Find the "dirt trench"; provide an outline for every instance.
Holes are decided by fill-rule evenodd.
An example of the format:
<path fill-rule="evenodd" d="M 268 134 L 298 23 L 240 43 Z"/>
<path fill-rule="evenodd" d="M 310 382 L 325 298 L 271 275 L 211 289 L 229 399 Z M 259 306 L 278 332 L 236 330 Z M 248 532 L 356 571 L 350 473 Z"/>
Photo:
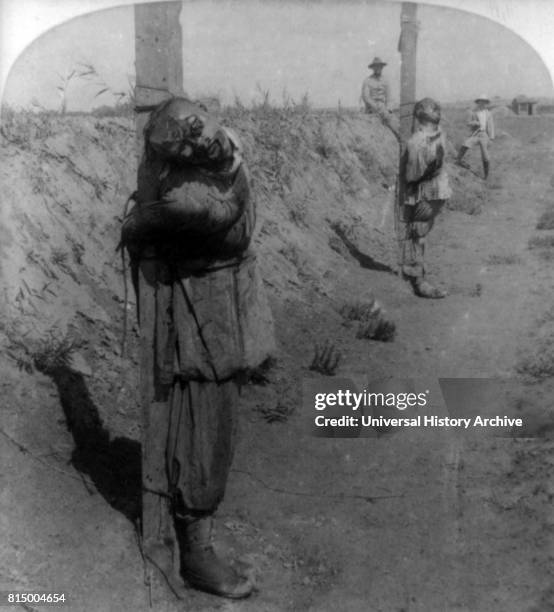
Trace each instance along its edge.
<path fill-rule="evenodd" d="M 269 288 L 280 347 L 276 365 L 267 373 L 268 384 L 245 387 L 239 444 L 226 498 L 219 512 L 219 545 L 224 554 L 240 555 L 254 566 L 260 591 L 244 602 L 228 602 L 191 590 L 188 600 L 177 602 L 165 584 L 143 564 L 136 534 L 137 505 L 136 470 L 138 431 L 128 410 L 134 380 L 129 370 L 121 381 L 106 368 L 100 373 L 113 392 L 111 405 L 98 406 L 89 374 L 28 374 L 24 364 L 7 361 L 2 384 L 8 401 L 3 412 L 2 531 L 5 546 L 0 561 L 1 585 L 67 592 L 70 610 L 250 611 L 545 612 L 552 609 L 552 445 L 549 376 L 519 377 L 536 371 L 536 352 L 548 339 L 553 287 L 547 248 L 529 249 L 529 241 L 537 237 L 536 222 L 552 197 L 552 119 L 540 118 L 504 119 L 500 126 L 505 135 L 493 148 L 493 175 L 485 188 L 474 175 L 461 176 L 468 186 L 474 182 L 484 194 L 481 214 L 470 215 L 454 210 L 445 211 L 431 234 L 428 251 L 431 278 L 449 287 L 450 297 L 439 301 L 418 300 L 392 271 L 370 269 L 343 252 L 343 263 L 328 265 L 325 292 L 297 293 Z M 517 376 L 521 410 L 527 419 L 529 439 L 459 436 L 421 431 L 386 433 L 360 439 L 320 439 L 308 434 L 300 390 L 313 354 L 313 343 L 331 339 L 343 355 L 337 376 L 417 378 L 428 381 L 432 396 L 438 398 L 437 376 Z M 358 339 L 338 311 L 344 302 L 370 299 L 376 294 L 398 326 L 395 341 L 386 343 Z M 62 410 L 64 406 L 81 406 L 89 417 L 94 444 L 79 453 L 66 426 L 72 412 Z M 128 468 L 114 475 L 114 463 Z M 282 416 L 269 422 L 267 414 Z M 469 160 L 478 171 L 477 157 Z"/>

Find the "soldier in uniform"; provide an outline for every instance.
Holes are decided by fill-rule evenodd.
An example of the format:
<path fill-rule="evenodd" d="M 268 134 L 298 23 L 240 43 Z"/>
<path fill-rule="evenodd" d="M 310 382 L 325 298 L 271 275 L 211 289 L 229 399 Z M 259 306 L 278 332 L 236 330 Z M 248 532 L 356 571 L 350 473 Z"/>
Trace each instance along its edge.
<path fill-rule="evenodd" d="M 403 204 L 403 216 L 405 232 L 402 244 L 402 272 L 404 277 L 411 282 L 415 294 L 420 297 L 436 299 L 446 297 L 446 292 L 430 284 L 425 278 L 424 254 L 425 250 L 425 238 L 432 228 L 436 217 L 451 194 L 448 178 L 444 164 L 444 156 L 446 145 L 445 136 L 439 126 L 441 118 L 441 109 L 439 104 L 431 98 L 425 98 L 414 105 L 414 117 L 417 123 L 417 128 L 408 141 L 403 161 L 403 169 L 405 184 L 405 196 Z"/>
<path fill-rule="evenodd" d="M 364 80 L 362 88 L 362 97 L 365 107 L 365 112 L 369 114 L 376 114 L 380 116 L 388 113 L 389 95 L 389 85 L 387 80 L 382 74 L 383 69 L 387 64 L 378 57 L 375 57 L 372 62 L 368 67 L 372 70 L 372 74 Z"/>
<path fill-rule="evenodd" d="M 363 81 L 361 97 L 367 114 L 377 116 L 386 127 L 391 130 L 397 139 L 400 140 L 397 121 L 389 107 L 390 103 L 390 94 L 388 81 L 382 74 L 383 69 L 387 64 L 376 56 L 368 67 L 372 70 L 372 74 Z"/>
<path fill-rule="evenodd" d="M 495 136 L 495 128 L 492 114 L 488 108 L 490 101 L 485 93 L 475 100 L 476 107 L 470 113 L 468 121 L 468 126 L 471 130 L 471 134 L 465 141 L 458 154 L 457 163 L 463 167 L 469 168 L 469 164 L 462 160 L 467 151 L 476 145 L 480 148 L 485 181 L 488 178 L 490 170 L 490 157 L 488 147 L 490 141 L 494 140 Z"/>
<path fill-rule="evenodd" d="M 255 222 L 255 206 L 250 192 L 249 175 L 241 154 L 241 144 L 235 133 L 219 124 L 205 109 L 183 98 L 174 98 L 155 108 L 144 130 L 145 152 L 139 168 L 135 206 L 124 222 L 122 240 L 130 254 L 142 336 L 142 363 L 149 364 L 142 376 L 153 380 L 144 403 L 154 402 L 159 428 L 145 427 L 147 437 L 156 438 L 157 447 L 165 448 L 165 465 L 159 466 L 168 490 L 158 492 L 175 526 L 170 535 L 161 537 L 162 546 L 174 536 L 178 545 L 181 576 L 192 586 L 228 598 L 246 598 L 254 588 L 249 578 L 216 554 L 213 545 L 213 515 L 222 501 L 233 455 L 240 388 L 245 372 L 263 362 L 273 347 L 272 319 L 263 295 L 255 257 L 250 245 Z M 160 566 L 155 548 L 145 554 Z M 146 438 L 145 449 L 156 445 Z"/>

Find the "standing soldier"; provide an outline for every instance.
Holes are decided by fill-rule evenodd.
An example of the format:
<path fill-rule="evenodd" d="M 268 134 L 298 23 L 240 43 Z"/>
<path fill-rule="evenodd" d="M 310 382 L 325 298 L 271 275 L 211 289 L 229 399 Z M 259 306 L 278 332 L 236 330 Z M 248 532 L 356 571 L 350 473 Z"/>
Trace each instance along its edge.
<path fill-rule="evenodd" d="M 364 80 L 362 88 L 362 97 L 365 107 L 365 112 L 369 114 L 375 114 L 382 116 L 388 113 L 389 95 L 389 85 L 387 80 L 382 74 L 383 69 L 387 64 L 378 57 L 374 57 L 372 63 L 367 66 L 372 70 L 372 74 Z"/>
<path fill-rule="evenodd" d="M 471 112 L 469 118 L 468 125 L 472 133 L 460 149 L 457 160 L 457 164 L 469 169 L 469 165 L 463 161 L 463 157 L 469 149 L 477 144 L 480 146 L 485 181 L 488 178 L 490 169 L 490 158 L 488 148 L 489 142 L 495 139 L 495 132 L 493 116 L 489 109 L 487 108 L 490 101 L 487 96 L 483 94 L 475 100 L 476 106 Z"/>
<path fill-rule="evenodd" d="M 241 376 L 264 360 L 272 346 L 272 320 L 263 297 L 254 255 L 249 247 L 255 222 L 255 209 L 238 138 L 232 131 L 221 126 L 201 107 L 183 98 L 173 98 L 155 108 L 144 130 L 145 152 L 139 168 L 136 205 L 124 221 L 122 241 L 130 253 L 141 327 L 148 323 L 154 335 L 142 342 L 143 362 L 151 363 L 152 393 L 158 411 L 167 411 L 166 426 L 158 431 L 146 428 L 147 436 L 156 437 L 157 446 L 165 449 L 165 463 L 159 470 L 167 475 L 168 491 L 160 491 L 160 503 L 168 503 L 179 547 L 181 575 L 194 587 L 229 598 L 248 597 L 253 587 L 250 580 L 217 555 L 212 544 L 213 515 L 223 498 L 233 454 Z M 154 292 L 155 305 L 145 312 L 141 297 Z M 144 319 L 154 317 L 154 323 Z"/>
<path fill-rule="evenodd" d="M 398 140 L 400 140 L 398 129 L 391 110 L 389 109 L 390 99 L 390 94 L 388 81 L 382 74 L 382 70 L 387 64 L 378 57 L 374 57 L 372 63 L 367 66 L 372 70 L 372 74 L 363 81 L 361 97 L 367 114 L 378 116 L 384 125 L 390 129 Z"/>
<path fill-rule="evenodd" d="M 405 198 L 403 204 L 403 214 L 406 232 L 402 244 L 402 272 L 404 277 L 411 282 L 415 294 L 420 297 L 436 299 L 446 297 L 446 292 L 435 287 L 425 280 L 424 252 L 425 248 L 425 238 L 432 228 L 436 217 L 451 194 L 448 178 L 444 165 L 444 157 L 446 145 L 445 136 L 439 126 L 441 115 L 440 105 L 431 98 L 425 98 L 414 105 L 414 117 L 419 125 L 408 141 L 402 167 L 405 184 Z"/>

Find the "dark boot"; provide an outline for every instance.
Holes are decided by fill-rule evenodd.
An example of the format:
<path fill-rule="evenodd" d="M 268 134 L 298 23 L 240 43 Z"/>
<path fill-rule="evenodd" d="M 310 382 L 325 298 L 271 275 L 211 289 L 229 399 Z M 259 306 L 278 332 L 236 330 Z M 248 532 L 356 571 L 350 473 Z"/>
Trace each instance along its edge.
<path fill-rule="evenodd" d="M 485 160 L 484 162 L 483 160 L 484 178 L 486 181 L 488 177 L 490 169 L 490 162 Z"/>
<path fill-rule="evenodd" d="M 413 289 L 415 294 L 419 297 L 433 299 L 440 299 L 446 297 L 447 292 L 435 287 L 428 282 L 420 278 L 415 278 L 412 282 Z"/>
<path fill-rule="evenodd" d="M 216 555 L 213 545 L 213 520 L 211 516 L 175 520 L 181 549 L 181 567 L 183 576 L 192 587 L 221 596 L 234 599 L 249 597 L 253 589 L 253 585 L 249 578 L 241 575 L 229 564 Z"/>

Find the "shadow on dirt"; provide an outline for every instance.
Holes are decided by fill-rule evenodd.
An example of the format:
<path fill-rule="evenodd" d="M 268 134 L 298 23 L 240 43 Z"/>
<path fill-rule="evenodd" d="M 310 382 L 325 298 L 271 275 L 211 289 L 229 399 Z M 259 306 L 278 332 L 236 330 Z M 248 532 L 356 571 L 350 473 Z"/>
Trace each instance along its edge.
<path fill-rule="evenodd" d="M 50 376 L 57 386 L 68 428 L 72 434 L 76 445 L 72 455 L 72 463 L 76 469 L 90 477 L 98 491 L 112 507 L 124 514 L 134 525 L 141 515 L 141 447 L 139 442 L 121 437 L 111 439 L 108 430 L 104 428 L 97 408 L 91 398 L 83 376 L 63 365 L 45 372 Z"/>
<path fill-rule="evenodd" d="M 342 241 L 345 246 L 352 257 L 357 260 L 361 267 L 364 268 L 379 271 L 388 272 L 396 275 L 396 271 L 391 267 L 376 260 L 369 255 L 362 252 L 348 236 L 346 231 L 339 224 L 333 224 L 331 227 Z"/>

